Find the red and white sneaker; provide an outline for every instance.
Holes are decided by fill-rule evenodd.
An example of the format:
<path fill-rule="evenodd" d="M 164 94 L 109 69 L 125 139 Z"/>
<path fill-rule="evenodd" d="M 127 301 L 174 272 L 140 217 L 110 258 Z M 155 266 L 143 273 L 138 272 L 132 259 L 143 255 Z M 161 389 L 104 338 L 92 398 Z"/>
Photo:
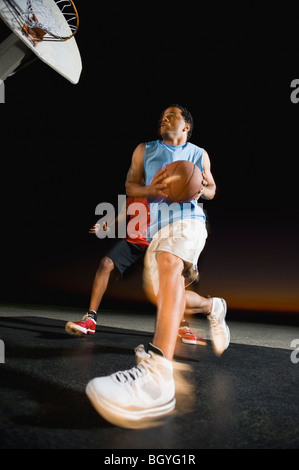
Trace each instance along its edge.
<path fill-rule="evenodd" d="M 65 329 L 68 334 L 74 336 L 81 336 L 89 334 L 94 334 L 96 329 L 96 321 L 87 313 L 82 319 L 81 321 L 77 322 L 67 322 Z"/>
<path fill-rule="evenodd" d="M 180 326 L 180 327 L 178 331 L 178 336 L 181 340 L 183 343 L 188 344 L 199 345 L 206 346 L 207 344 L 206 340 L 203 338 L 192 333 L 191 329 L 187 326 Z"/>

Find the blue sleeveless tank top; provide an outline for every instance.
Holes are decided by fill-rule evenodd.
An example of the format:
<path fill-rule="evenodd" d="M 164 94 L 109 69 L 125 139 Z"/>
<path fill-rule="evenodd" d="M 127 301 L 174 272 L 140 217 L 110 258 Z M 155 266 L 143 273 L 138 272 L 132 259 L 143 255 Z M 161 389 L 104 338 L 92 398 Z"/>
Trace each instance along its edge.
<path fill-rule="evenodd" d="M 146 179 L 145 184 L 149 186 L 157 172 L 165 167 L 170 163 L 174 161 L 183 160 L 190 161 L 198 166 L 201 171 L 203 171 L 203 159 L 204 149 L 201 148 L 189 142 L 183 145 L 178 146 L 166 144 L 160 140 L 150 142 L 146 143 L 144 157 L 144 167 Z M 150 241 L 156 232 L 168 224 L 183 219 L 191 219 L 195 218 L 205 223 L 205 215 L 201 206 L 194 200 L 190 202 L 180 204 L 175 202 L 171 204 L 164 199 L 157 201 L 150 200 L 149 203 L 151 221 L 148 230 L 148 240 Z M 170 211 L 165 210 L 165 205 L 172 206 Z"/>

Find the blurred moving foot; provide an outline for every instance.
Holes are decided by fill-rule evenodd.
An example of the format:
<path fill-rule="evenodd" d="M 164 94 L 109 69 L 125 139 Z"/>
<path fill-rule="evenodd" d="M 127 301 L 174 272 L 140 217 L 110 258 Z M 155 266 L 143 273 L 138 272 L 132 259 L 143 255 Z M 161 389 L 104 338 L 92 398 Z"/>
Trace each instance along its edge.
<path fill-rule="evenodd" d="M 213 304 L 211 312 L 207 317 L 210 322 L 210 329 L 212 345 L 215 353 L 217 356 L 221 356 L 224 351 L 228 348 L 230 341 L 230 332 L 228 327 L 225 321 L 227 310 L 227 305 L 224 299 L 220 298 L 212 298 Z"/>
<path fill-rule="evenodd" d="M 162 355 L 160 350 L 150 344 L 147 354 L 144 350 L 143 345 L 139 346 L 134 350 L 137 357 L 137 366 L 125 371 L 120 371 L 105 377 L 101 377 L 95 378 L 89 382 L 86 388 L 87 395 L 95 409 L 108 421 L 122 427 L 134 427 L 137 423 L 142 421 L 156 418 L 170 413 L 175 408 L 175 386 L 173 376 L 173 363 Z"/>
<path fill-rule="evenodd" d="M 192 332 L 190 328 L 188 323 L 185 320 L 180 326 L 178 332 L 178 336 L 184 344 L 201 345 L 206 346 L 207 344 L 206 340 L 200 336 L 193 333 Z"/>

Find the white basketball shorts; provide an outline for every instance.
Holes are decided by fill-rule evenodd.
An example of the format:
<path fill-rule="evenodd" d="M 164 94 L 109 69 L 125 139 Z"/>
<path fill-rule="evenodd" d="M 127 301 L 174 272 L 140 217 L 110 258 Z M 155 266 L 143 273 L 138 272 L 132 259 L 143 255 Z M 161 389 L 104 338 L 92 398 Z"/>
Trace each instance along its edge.
<path fill-rule="evenodd" d="M 146 252 L 144 264 L 144 279 L 145 289 L 150 289 L 157 296 L 159 288 L 159 277 L 156 257 L 158 252 L 162 251 L 172 253 L 183 260 L 185 265 L 185 271 L 197 265 L 198 259 L 205 245 L 207 235 L 207 231 L 205 225 L 202 221 L 195 219 L 184 219 L 175 222 L 164 227 L 155 234 Z"/>

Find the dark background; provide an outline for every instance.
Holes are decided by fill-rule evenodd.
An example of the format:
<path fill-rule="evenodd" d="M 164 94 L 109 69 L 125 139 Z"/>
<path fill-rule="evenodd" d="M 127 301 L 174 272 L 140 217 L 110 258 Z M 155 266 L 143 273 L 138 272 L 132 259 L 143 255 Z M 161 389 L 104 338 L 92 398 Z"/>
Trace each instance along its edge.
<path fill-rule="evenodd" d="M 174 101 L 185 106 L 193 113 L 195 124 L 192 142 L 208 150 L 217 187 L 217 197 L 212 201 L 204 202 L 210 235 L 200 263 L 200 283 L 193 287 L 204 295 L 223 296 L 239 319 L 248 311 L 260 319 L 270 314 L 283 314 L 287 319 L 299 312 L 297 168 L 299 104 L 295 106 L 290 100 L 292 80 L 298 77 L 295 15 L 261 17 L 261 11 L 228 9 L 214 6 L 214 11 L 208 13 L 190 5 L 166 6 L 114 5 L 104 7 L 77 0 L 81 26 L 76 38 L 82 56 L 83 70 L 79 84 L 74 86 L 39 60 L 5 81 L 6 104 L 1 107 L 1 209 L 2 267 L 0 299 L 5 302 L 75 306 L 87 309 L 93 278 L 101 257 L 114 240 L 100 240 L 87 232 L 97 219 L 94 212 L 99 202 L 110 202 L 117 207 L 117 194 L 125 194 L 124 183 L 134 148 L 141 142 L 156 139 L 156 125 L 161 110 Z M 126 306 L 140 308 L 140 302 L 146 306 L 141 283 L 141 267 L 121 281 L 112 282 L 104 304 L 111 307 Z M 0 39 L 4 39 L 10 32 L 1 22 Z"/>

